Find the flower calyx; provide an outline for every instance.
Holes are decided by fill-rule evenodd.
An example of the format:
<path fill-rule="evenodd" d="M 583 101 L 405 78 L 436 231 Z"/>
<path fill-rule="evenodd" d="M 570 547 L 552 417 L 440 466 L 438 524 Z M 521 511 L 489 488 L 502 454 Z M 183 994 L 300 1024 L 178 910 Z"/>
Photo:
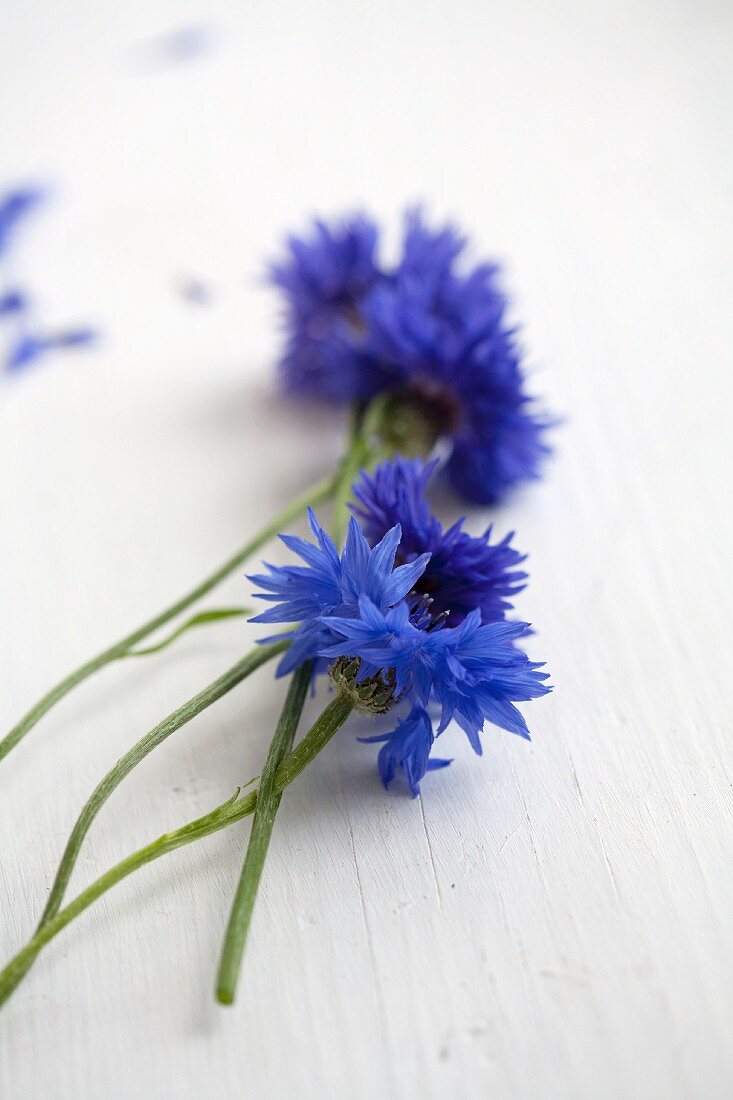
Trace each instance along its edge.
<path fill-rule="evenodd" d="M 386 714 L 397 700 L 395 675 L 392 669 L 383 670 L 376 674 L 359 680 L 358 676 L 361 664 L 360 658 L 344 657 L 336 658 L 329 668 L 329 676 L 335 691 L 340 695 L 350 701 L 357 712 L 374 716 Z"/>

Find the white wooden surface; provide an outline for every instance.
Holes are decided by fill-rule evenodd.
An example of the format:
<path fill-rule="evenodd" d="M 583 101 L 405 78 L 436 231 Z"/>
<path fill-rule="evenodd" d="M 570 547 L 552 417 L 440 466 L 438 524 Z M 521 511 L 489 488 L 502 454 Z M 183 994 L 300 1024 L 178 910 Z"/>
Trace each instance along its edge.
<path fill-rule="evenodd" d="M 346 730 L 284 799 L 248 950 L 242 994 L 234 1011 L 214 1006 L 211 983 L 247 831 L 243 826 L 167 858 L 125 883 L 55 941 L 0 1017 L 0 1095 L 6 1100 L 109 1100 L 288 1095 L 300 1098 L 727 1098 L 733 1089 L 731 1042 L 731 454 L 731 7 L 723 2 L 413 3 L 33 3 L 5 0 L 0 39 L 0 181 L 42 178 L 57 183 L 57 201 L 29 227 L 18 261 L 52 321 L 95 320 L 105 332 L 98 351 L 59 358 L 0 387 L 1 721 L 4 728 L 52 681 L 197 580 L 339 453 L 341 427 L 326 414 L 282 406 L 271 392 L 275 305 L 256 278 L 281 233 L 311 210 L 336 210 L 360 200 L 386 219 L 415 196 L 464 221 L 485 251 L 504 258 L 540 391 L 567 417 L 546 482 L 517 495 L 495 518 L 531 551 L 532 582 L 521 608 L 539 629 L 533 650 L 548 659 L 557 692 L 529 708 L 533 745 L 493 731 L 480 761 L 449 731 L 454 766 L 426 781 L 421 801 L 380 789 L 372 751 Z M 1 768 L 0 944 L 5 958 L 30 934 L 75 813 L 97 779 L 137 736 L 235 660 L 251 636 L 233 623 L 182 642 L 165 656 L 108 671 L 52 713 Z M 109 803 L 87 843 L 74 886 L 83 885 L 136 845 L 209 809 L 259 769 L 280 695 L 264 672 L 161 747 Z M 178 67 L 155 69 L 135 46 L 159 33 L 197 22 L 210 26 L 211 52 Z M 211 309 L 185 307 L 172 286 L 189 272 L 215 284 Z M 209 604 L 247 600 L 247 583 L 236 577 Z"/>

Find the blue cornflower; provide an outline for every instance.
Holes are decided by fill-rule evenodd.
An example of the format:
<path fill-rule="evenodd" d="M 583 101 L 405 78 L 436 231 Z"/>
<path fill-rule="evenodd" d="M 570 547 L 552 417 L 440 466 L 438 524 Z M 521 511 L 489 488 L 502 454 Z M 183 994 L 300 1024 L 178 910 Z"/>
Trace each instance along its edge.
<path fill-rule="evenodd" d="M 280 537 L 306 564 L 298 566 L 267 566 L 269 573 L 250 578 L 265 591 L 256 594 L 274 605 L 253 621 L 299 623 L 282 637 L 293 640 L 277 671 L 281 675 L 312 659 L 321 672 L 329 661 L 346 660 L 356 668 L 355 683 L 368 679 L 393 685 L 395 698 L 410 703 L 410 715 L 383 739 L 378 766 L 384 783 L 390 783 L 400 765 L 414 794 L 429 767 L 433 740 L 453 719 L 465 731 L 475 752 L 481 753 L 480 735 L 486 721 L 528 738 L 527 724 L 514 703 L 538 697 L 549 691 L 540 664 L 530 661 L 517 644 L 529 626 L 503 620 L 507 603 L 502 597 L 516 591 L 517 575 L 492 564 L 486 541 L 459 535 L 481 545 L 460 550 L 460 540 L 448 540 L 441 571 L 434 572 L 431 598 L 448 603 L 451 592 L 457 593 L 457 612 L 434 614 L 434 606 L 420 588 L 434 561 L 427 546 L 432 542 L 441 550 L 451 532 L 444 533 L 422 500 L 421 491 L 433 468 L 400 460 L 378 469 L 373 478 L 362 477 L 358 508 L 366 514 L 368 539 L 353 516 L 342 554 L 309 512 L 315 544 L 289 536 Z M 371 546 L 393 512 L 402 513 L 406 524 L 395 523 Z M 441 709 L 435 736 L 426 709 L 433 704 Z M 482 599 L 482 585 L 496 588 L 492 599 Z M 389 486 L 395 490 L 397 503 L 394 510 L 388 500 Z M 485 573 L 471 571 L 478 560 Z M 506 558 L 508 568 L 519 559 Z M 467 608 L 473 591 L 474 607 Z"/>
<path fill-rule="evenodd" d="M 283 543 L 305 562 L 304 566 L 275 566 L 265 563 L 268 573 L 249 577 L 251 581 L 264 590 L 255 596 L 275 605 L 250 621 L 266 623 L 300 623 L 295 629 L 279 636 L 293 641 L 278 666 L 278 675 L 285 675 L 309 660 L 318 658 L 336 638 L 324 618 L 334 614 L 343 618 L 359 616 L 359 598 L 368 598 L 376 607 L 386 610 L 400 604 L 412 589 L 427 563 L 429 555 L 421 555 L 409 563 L 395 567 L 395 558 L 401 535 L 399 526 L 392 527 L 375 547 L 370 547 L 355 518 L 350 521 L 343 552 L 339 553 L 332 539 L 320 526 L 313 512 L 309 510 L 310 528 L 317 541 L 315 545 L 295 536 L 281 535 Z"/>
<path fill-rule="evenodd" d="M 478 503 L 494 503 L 517 481 L 538 476 L 541 460 L 549 451 L 542 437 L 551 421 L 536 412 L 524 389 L 524 377 L 515 332 L 506 322 L 507 299 L 497 284 L 497 265 L 483 264 L 464 274 L 457 268 L 467 243 L 452 227 L 428 230 L 418 209 L 408 213 L 401 260 L 394 269 L 380 268 L 375 261 L 376 229 L 361 218 L 331 231 L 320 222 L 313 240 L 290 240 L 290 257 L 271 271 L 272 279 L 286 294 L 290 337 L 281 364 L 281 382 L 290 392 L 344 402 L 367 399 L 381 392 L 397 394 L 417 409 L 435 438 L 444 437 L 453 445 L 446 469 L 452 484 L 463 496 Z"/>
<path fill-rule="evenodd" d="M 379 465 L 371 476 L 364 471 L 353 490 L 356 503 L 353 507 L 371 544 L 377 541 L 399 521 L 402 531 L 397 561 L 410 561 L 420 554 L 430 553 L 430 559 L 414 590 L 429 602 L 429 612 L 433 621 L 443 618 L 448 627 L 458 626 L 472 610 L 479 607 L 482 622 L 499 621 L 511 606 L 510 600 L 523 588 L 528 575 L 517 568 L 526 558 L 511 545 L 513 531 L 496 543 L 490 543 L 492 527 L 488 526 L 481 537 L 475 537 L 462 530 L 463 518 L 444 531 L 438 519 L 431 514 L 425 495 L 427 485 L 437 466 L 437 461 L 426 463 L 418 459 L 409 460 L 399 457 Z"/>

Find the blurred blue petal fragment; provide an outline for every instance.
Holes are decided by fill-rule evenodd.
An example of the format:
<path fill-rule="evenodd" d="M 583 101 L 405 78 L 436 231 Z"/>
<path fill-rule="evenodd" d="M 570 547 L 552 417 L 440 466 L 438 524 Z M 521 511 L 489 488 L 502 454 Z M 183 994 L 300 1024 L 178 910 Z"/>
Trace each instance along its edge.
<path fill-rule="evenodd" d="M 142 62 L 147 66 L 156 68 L 173 66 L 190 62 L 210 52 L 214 43 L 214 37 L 209 26 L 194 24 L 181 27 L 148 40 L 139 47 L 139 55 Z"/>
<path fill-rule="evenodd" d="M 9 373 L 19 371 L 42 358 L 47 352 L 89 346 L 98 339 L 98 331 L 88 326 L 71 327 L 44 334 L 36 320 L 28 318 L 33 296 L 24 288 L 16 285 L 6 285 L 6 289 L 0 292 L 0 320 L 6 321 L 10 332 L 0 358 L 4 370 Z M 9 188 L 0 199 L 0 262 L 4 259 L 11 244 L 15 243 L 19 224 L 45 200 L 48 194 L 47 189 L 30 185 Z"/>
<path fill-rule="evenodd" d="M 0 295 L 0 318 L 12 315 L 16 315 L 25 311 L 28 306 L 28 298 L 26 294 L 18 289 L 12 289 Z"/>
<path fill-rule="evenodd" d="M 213 299 L 213 293 L 211 287 L 201 279 L 194 277 L 182 277 L 177 282 L 177 289 L 180 296 L 187 303 L 198 306 L 206 306 L 210 305 Z"/>
<path fill-rule="evenodd" d="M 45 197 L 46 193 L 38 187 L 28 187 L 9 190 L 0 200 L 0 257 L 6 251 L 10 244 L 18 224 L 42 202 Z"/>
<path fill-rule="evenodd" d="M 12 344 L 6 356 L 5 365 L 6 371 L 11 372 L 22 369 L 40 358 L 46 348 L 45 341 L 25 333 Z"/>
<path fill-rule="evenodd" d="M 47 346 L 51 348 L 72 348 L 88 346 L 93 343 L 98 339 L 99 333 L 91 327 L 83 327 L 76 329 L 71 329 L 46 338 Z"/>
<path fill-rule="evenodd" d="M 24 333 L 12 344 L 5 360 L 5 369 L 9 372 L 21 370 L 42 358 L 45 354 L 53 350 L 83 347 L 93 344 L 98 339 L 98 332 L 90 328 L 78 328 L 44 336 L 40 336 Z"/>

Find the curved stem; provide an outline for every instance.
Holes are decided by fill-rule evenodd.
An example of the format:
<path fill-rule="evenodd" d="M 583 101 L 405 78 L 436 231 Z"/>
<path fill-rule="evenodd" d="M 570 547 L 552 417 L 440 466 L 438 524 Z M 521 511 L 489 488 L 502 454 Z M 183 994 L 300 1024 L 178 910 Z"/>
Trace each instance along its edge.
<path fill-rule="evenodd" d="M 191 630 L 210 623 L 238 617 L 250 617 L 253 613 L 253 608 L 226 608 L 224 609 L 211 609 L 196 614 L 186 620 L 160 641 L 145 647 L 129 649 L 121 658 L 125 659 L 143 657 L 157 653 L 170 646 L 183 635 Z"/>
<path fill-rule="evenodd" d="M 304 703 L 312 672 L 312 662 L 308 661 L 293 673 L 283 708 L 268 753 L 261 777 L 252 827 L 243 865 L 226 932 L 217 980 L 217 997 L 222 1004 L 233 1004 L 245 945 L 271 835 L 282 794 L 276 790 L 276 772 L 291 748 Z"/>
<path fill-rule="evenodd" d="M 120 862 L 103 875 L 54 916 L 40 927 L 25 947 L 15 955 L 0 973 L 0 1004 L 4 1003 L 22 979 L 44 946 L 56 935 L 95 901 L 119 882 L 141 867 L 182 846 L 218 831 L 253 813 L 257 804 L 258 792 L 252 792 L 241 798 L 235 796 L 210 813 L 170 833 L 165 834 Z M 353 707 L 348 699 L 338 696 L 330 702 L 298 745 L 278 768 L 275 777 L 275 789 L 280 792 L 299 775 L 307 765 L 322 749 L 345 721 Z"/>
<path fill-rule="evenodd" d="M 12 993 L 30 968 L 42 948 L 67 925 L 107 891 L 135 871 L 150 862 L 192 841 L 208 835 L 253 812 L 256 804 L 256 791 L 237 801 L 230 800 L 210 813 L 171 833 L 165 834 L 120 862 L 103 875 L 54 916 L 39 927 L 35 934 L 25 947 L 13 957 L 0 974 L 0 1004 L 4 1003 Z M 234 806 L 238 812 L 234 814 Z"/>
<path fill-rule="evenodd" d="M 57 912 L 67 888 L 79 851 L 93 821 L 107 800 L 124 779 L 146 756 L 171 735 L 227 693 L 258 668 L 286 649 L 289 643 L 285 641 L 254 648 L 221 676 L 165 718 L 139 740 L 114 766 L 99 783 L 85 804 L 69 837 L 41 919 L 41 924 Z"/>
<path fill-rule="evenodd" d="M 224 804 L 238 816 L 222 818 L 223 807 L 173 834 L 169 834 L 119 865 L 59 913 L 60 906 L 81 846 L 96 814 L 119 783 L 154 747 L 238 682 L 265 660 L 286 648 L 287 643 L 260 648 L 158 725 L 129 751 L 100 783 L 84 807 L 70 837 L 36 934 L 31 942 L 0 976 L 0 1003 L 10 995 L 43 945 L 92 901 L 133 870 L 170 850 L 253 812 L 257 795 L 250 795 L 236 803 Z M 368 406 L 355 409 L 349 448 L 336 474 L 290 505 L 262 533 L 182 600 L 70 675 L 43 698 L 0 743 L 0 761 L 33 725 L 61 698 L 78 683 L 113 660 L 126 656 L 134 645 L 208 591 L 307 506 L 337 495 L 334 521 L 337 531 L 344 528 L 352 482 L 361 465 L 372 465 L 383 454 L 392 453 L 381 436 L 386 406 L 379 397 Z M 300 744 L 278 767 L 273 781 L 268 777 L 271 818 L 254 847 L 259 868 L 245 919 L 242 946 L 282 788 L 296 777 L 343 723 L 351 709 L 351 703 L 337 696 L 327 708 Z M 33 943 L 37 944 L 35 952 L 26 953 Z M 296 726 L 302 701 L 295 717 Z M 268 810 L 262 824 L 268 821 Z"/>
<path fill-rule="evenodd" d="M 50 893 L 38 925 L 39 932 L 57 913 L 61 905 L 83 842 L 95 818 L 107 800 L 127 775 L 155 748 L 176 731 L 229 691 L 264 663 L 285 650 L 289 643 L 285 641 L 263 646 L 257 646 L 219 678 L 160 722 L 128 751 L 101 780 L 85 804 L 71 832 L 54 879 Z M 23 977 L 21 972 L 16 981 Z"/>
<path fill-rule="evenodd" d="M 322 480 L 294 500 L 253 538 L 196 587 L 165 610 L 75 670 L 48 691 L 21 719 L 0 742 L 0 762 L 51 708 L 75 687 L 96 672 L 124 655 L 134 646 L 206 594 L 250 557 L 310 505 L 315 505 L 329 499 L 333 495 L 338 479 L 337 475 Z"/>

